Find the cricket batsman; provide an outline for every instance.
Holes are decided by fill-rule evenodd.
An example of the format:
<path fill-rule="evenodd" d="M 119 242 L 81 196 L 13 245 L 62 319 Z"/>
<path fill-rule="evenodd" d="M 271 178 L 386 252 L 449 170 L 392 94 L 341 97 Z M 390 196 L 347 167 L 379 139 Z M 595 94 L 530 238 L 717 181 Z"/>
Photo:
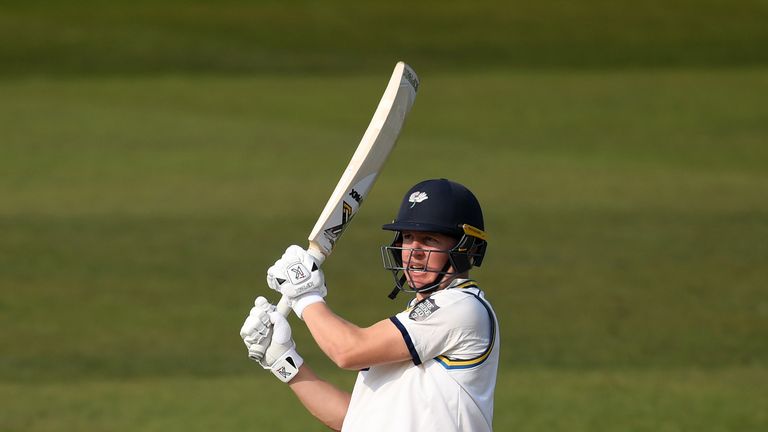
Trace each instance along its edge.
<path fill-rule="evenodd" d="M 395 233 L 393 243 L 381 248 L 385 268 L 393 273 L 395 284 L 391 299 L 401 291 L 413 294 L 404 311 L 363 329 L 336 315 L 325 301 L 327 292 L 323 273 L 310 253 L 298 246 L 290 246 L 266 273 L 269 287 L 287 297 L 294 312 L 304 322 L 319 347 L 340 368 L 359 372 L 351 395 L 319 378 L 297 353 L 288 322 L 264 297 L 258 297 L 240 332 L 251 357 L 288 385 L 309 412 L 332 430 L 361 432 L 384 431 L 398 432 L 409 431 L 492 431 L 493 402 L 499 355 L 499 328 L 495 313 L 476 281 L 470 278 L 470 269 L 481 266 L 487 246 L 483 217 L 479 201 L 465 186 L 445 179 L 420 181 L 406 193 L 395 220 L 382 228 Z"/>

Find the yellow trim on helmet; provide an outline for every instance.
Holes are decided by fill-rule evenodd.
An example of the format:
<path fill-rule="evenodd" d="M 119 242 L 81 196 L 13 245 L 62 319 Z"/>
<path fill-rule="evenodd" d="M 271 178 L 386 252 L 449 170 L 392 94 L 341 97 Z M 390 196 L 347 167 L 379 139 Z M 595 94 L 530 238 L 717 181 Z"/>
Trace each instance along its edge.
<path fill-rule="evenodd" d="M 467 235 L 482 239 L 487 241 L 487 234 L 483 231 L 479 229 L 468 224 L 463 224 L 461 227 L 466 235 Z"/>

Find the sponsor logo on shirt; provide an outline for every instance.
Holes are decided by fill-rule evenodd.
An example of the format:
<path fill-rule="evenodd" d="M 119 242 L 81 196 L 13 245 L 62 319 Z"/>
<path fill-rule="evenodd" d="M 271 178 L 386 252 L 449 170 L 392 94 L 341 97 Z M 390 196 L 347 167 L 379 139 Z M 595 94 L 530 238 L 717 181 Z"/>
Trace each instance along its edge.
<path fill-rule="evenodd" d="M 422 321 L 430 317 L 432 313 L 439 309 L 434 300 L 427 298 L 415 305 L 411 311 L 409 315 L 409 319 L 416 321 Z"/>

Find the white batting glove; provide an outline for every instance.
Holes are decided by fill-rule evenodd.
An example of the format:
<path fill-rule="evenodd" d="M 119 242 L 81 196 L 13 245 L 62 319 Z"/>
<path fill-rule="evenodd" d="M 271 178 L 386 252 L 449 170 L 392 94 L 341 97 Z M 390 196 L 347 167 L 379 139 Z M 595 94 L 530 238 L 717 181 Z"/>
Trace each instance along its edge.
<path fill-rule="evenodd" d="M 270 304 L 264 297 L 257 297 L 255 304 L 240 331 L 241 336 L 248 350 L 250 358 L 257 362 L 265 369 L 269 370 L 279 379 L 284 382 L 288 382 L 294 378 L 303 363 L 303 358 L 296 352 L 295 343 L 292 339 L 291 329 L 285 317 L 275 310 L 275 306 Z"/>
<path fill-rule="evenodd" d="M 260 296 L 255 300 L 254 305 L 240 330 L 240 334 L 248 350 L 249 357 L 256 361 L 261 361 L 265 352 L 270 345 L 272 334 L 272 324 L 268 315 L 271 312 L 275 311 L 275 306 L 271 305 L 266 298 Z"/>
<path fill-rule="evenodd" d="M 324 301 L 327 290 L 324 281 L 324 274 L 311 254 L 299 246 L 293 245 L 286 249 L 285 253 L 267 271 L 267 282 L 269 287 L 287 297 L 293 310 L 300 319 L 304 309 L 311 304 Z"/>
<path fill-rule="evenodd" d="M 303 358 L 297 353 L 295 343 L 291 336 L 292 332 L 288 322 L 284 316 L 278 312 L 274 311 L 269 313 L 269 317 L 270 321 L 273 325 L 273 332 L 270 345 L 267 349 L 263 358 L 259 363 L 266 369 L 270 370 L 277 378 L 286 383 L 292 380 L 297 374 L 299 369 L 303 364 Z"/>

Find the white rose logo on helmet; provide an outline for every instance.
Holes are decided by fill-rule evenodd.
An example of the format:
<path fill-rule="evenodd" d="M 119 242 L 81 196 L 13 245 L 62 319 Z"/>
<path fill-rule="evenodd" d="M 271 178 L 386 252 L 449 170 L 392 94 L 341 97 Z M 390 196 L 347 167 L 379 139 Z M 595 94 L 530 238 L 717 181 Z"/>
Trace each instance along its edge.
<path fill-rule="evenodd" d="M 408 201 L 412 203 L 411 208 L 412 208 L 418 203 L 420 203 L 428 199 L 428 196 L 426 192 L 422 192 L 416 191 L 411 194 Z"/>

